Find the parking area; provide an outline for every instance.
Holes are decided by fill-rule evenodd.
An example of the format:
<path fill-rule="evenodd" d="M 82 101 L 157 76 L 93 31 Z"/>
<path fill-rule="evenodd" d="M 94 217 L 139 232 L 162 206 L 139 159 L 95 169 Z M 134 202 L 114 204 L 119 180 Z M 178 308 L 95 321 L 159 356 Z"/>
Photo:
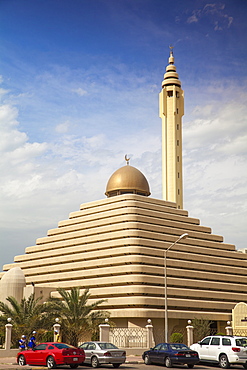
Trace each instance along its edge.
<path fill-rule="evenodd" d="M 145 365 L 141 357 L 142 356 L 128 356 L 126 363 L 121 365 L 119 369 L 126 370 L 159 370 L 164 369 L 164 366 L 158 365 Z M 0 370 L 11 370 L 15 369 L 30 370 L 43 370 L 48 368 L 44 366 L 29 366 L 31 365 L 20 366 L 16 363 L 16 359 L 11 357 L 12 358 L 0 358 Z M 195 370 L 220 370 L 221 368 L 216 365 L 211 365 L 199 364 L 194 367 Z M 101 365 L 99 369 L 111 370 L 113 369 L 112 365 Z M 173 369 L 186 370 L 188 369 L 186 365 L 182 365 L 180 366 L 173 366 L 172 370 Z M 88 370 L 86 369 L 92 369 L 92 367 L 87 365 L 82 365 L 77 368 L 80 369 Z M 233 370 L 239 370 L 244 368 L 239 365 L 239 366 L 236 365 L 229 368 Z M 57 366 L 57 369 L 70 369 L 70 366 Z"/>

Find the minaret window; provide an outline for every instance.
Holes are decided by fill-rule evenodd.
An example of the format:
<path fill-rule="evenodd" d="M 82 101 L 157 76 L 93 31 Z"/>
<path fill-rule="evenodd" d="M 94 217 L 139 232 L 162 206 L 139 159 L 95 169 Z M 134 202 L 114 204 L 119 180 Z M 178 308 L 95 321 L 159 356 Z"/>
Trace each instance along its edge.
<path fill-rule="evenodd" d="M 177 130 L 179 130 L 179 124 L 177 124 Z"/>
<path fill-rule="evenodd" d="M 179 162 L 179 156 L 177 156 L 177 162 Z"/>
<path fill-rule="evenodd" d="M 179 146 L 179 140 L 177 140 L 177 146 Z"/>
<path fill-rule="evenodd" d="M 179 93 L 180 92 L 176 91 L 176 97 L 179 98 Z"/>
<path fill-rule="evenodd" d="M 168 97 L 172 97 L 173 95 L 173 91 L 167 91 L 167 93 Z"/>

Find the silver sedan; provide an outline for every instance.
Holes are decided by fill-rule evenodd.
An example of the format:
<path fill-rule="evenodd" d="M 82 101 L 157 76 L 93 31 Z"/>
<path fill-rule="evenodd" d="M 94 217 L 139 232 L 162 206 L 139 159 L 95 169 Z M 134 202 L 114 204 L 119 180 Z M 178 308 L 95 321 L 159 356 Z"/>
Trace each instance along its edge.
<path fill-rule="evenodd" d="M 108 342 L 92 341 L 94 342 L 85 342 L 78 347 L 81 348 L 85 351 L 85 359 L 84 363 L 88 363 L 95 368 L 100 366 L 100 364 L 112 364 L 114 368 L 118 368 L 121 364 L 125 362 L 126 358 L 126 352 L 120 349 L 113 344 Z"/>

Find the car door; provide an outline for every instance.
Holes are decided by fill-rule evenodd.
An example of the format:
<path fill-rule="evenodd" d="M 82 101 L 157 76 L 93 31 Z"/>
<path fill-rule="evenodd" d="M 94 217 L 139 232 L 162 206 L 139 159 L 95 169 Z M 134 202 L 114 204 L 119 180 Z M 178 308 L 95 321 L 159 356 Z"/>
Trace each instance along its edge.
<path fill-rule="evenodd" d="M 93 355 L 95 352 L 96 348 L 96 344 L 92 342 L 89 342 L 86 350 L 86 356 L 87 362 L 91 363 L 91 359 Z"/>
<path fill-rule="evenodd" d="M 159 356 L 160 356 L 159 352 L 162 344 L 159 344 L 154 347 L 155 348 L 150 349 L 149 354 L 149 355 L 151 362 L 155 363 L 159 363 Z"/>
<path fill-rule="evenodd" d="M 199 344 L 198 349 L 199 356 L 201 360 L 208 360 L 208 352 L 209 346 L 211 339 L 211 337 L 207 337 L 205 338 L 201 341 L 197 344 Z"/>
<path fill-rule="evenodd" d="M 43 343 L 37 346 L 32 349 L 29 350 L 30 354 L 30 364 L 44 365 L 45 363 L 45 357 L 47 352 L 46 349 L 47 345 Z"/>
<path fill-rule="evenodd" d="M 220 353 L 221 347 L 221 338 L 216 336 L 213 336 L 211 339 L 208 349 L 208 360 L 214 361 L 218 361 L 218 354 Z"/>
<path fill-rule="evenodd" d="M 85 354 L 85 360 L 84 362 L 90 363 L 90 352 L 88 351 L 88 347 L 90 343 L 86 342 L 84 343 L 79 347 L 82 348 L 84 350 Z"/>
<path fill-rule="evenodd" d="M 164 365 L 164 360 L 167 355 L 169 355 L 168 345 L 165 343 L 163 343 L 159 349 L 157 355 L 157 363 L 162 364 L 160 365 Z"/>

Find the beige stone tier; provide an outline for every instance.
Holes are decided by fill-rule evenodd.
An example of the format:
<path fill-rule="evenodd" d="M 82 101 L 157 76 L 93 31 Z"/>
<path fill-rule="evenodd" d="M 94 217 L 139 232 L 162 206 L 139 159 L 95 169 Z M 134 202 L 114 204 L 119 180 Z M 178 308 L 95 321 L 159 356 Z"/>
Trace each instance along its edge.
<path fill-rule="evenodd" d="M 200 225 L 199 220 L 188 216 L 188 211 L 177 209 L 175 203 L 155 199 L 135 194 L 124 194 L 81 205 L 80 211 L 71 213 L 69 219 L 59 222 L 58 228 L 49 230 L 47 237 L 37 239 L 37 245 L 26 248 L 26 255 L 15 256 L 15 263 L 3 266 L 5 271 L 19 265 L 25 275 L 27 286 L 35 285 L 35 289 L 50 288 L 53 296 L 57 296 L 56 287 L 70 288 L 74 286 L 89 287 L 93 300 L 104 298 L 108 300 L 101 307 L 111 312 L 111 318 L 124 325 L 136 324 L 141 318 L 142 326 L 149 317 L 157 327 L 162 327 L 164 319 L 164 251 L 183 233 L 188 233 L 189 237 L 176 244 L 167 254 L 168 313 L 175 326 L 187 319 L 199 317 L 225 322 L 231 318 L 231 310 L 239 301 L 247 301 L 247 278 L 246 274 L 247 256 L 236 251 L 234 245 L 225 244 L 222 237 L 211 233 L 211 229 Z"/>

